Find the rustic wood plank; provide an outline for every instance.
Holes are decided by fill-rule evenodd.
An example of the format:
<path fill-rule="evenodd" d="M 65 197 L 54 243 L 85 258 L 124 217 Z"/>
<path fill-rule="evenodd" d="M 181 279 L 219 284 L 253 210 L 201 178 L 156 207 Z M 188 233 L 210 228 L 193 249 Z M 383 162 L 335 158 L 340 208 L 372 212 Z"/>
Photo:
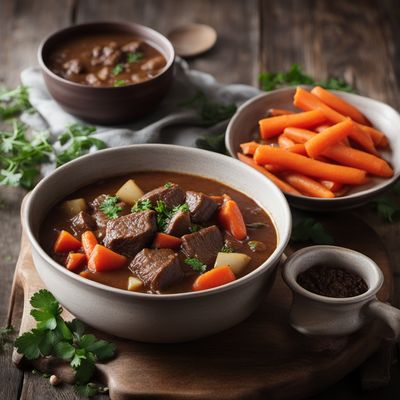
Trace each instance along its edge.
<path fill-rule="evenodd" d="M 171 0 L 165 1 L 149 0 L 145 2 L 138 0 L 122 0 L 117 3 L 106 0 L 81 0 L 77 12 L 77 22 L 83 22 L 97 20 L 102 18 L 126 20 L 150 26 L 165 34 L 174 28 L 190 22 L 206 23 L 214 27 L 218 33 L 218 40 L 216 46 L 207 53 L 190 61 L 192 67 L 212 74 L 220 81 L 224 83 L 239 83 L 256 84 L 258 71 L 259 25 L 258 2 L 254 0 L 243 2 L 232 0 L 199 0 L 189 1 Z"/>

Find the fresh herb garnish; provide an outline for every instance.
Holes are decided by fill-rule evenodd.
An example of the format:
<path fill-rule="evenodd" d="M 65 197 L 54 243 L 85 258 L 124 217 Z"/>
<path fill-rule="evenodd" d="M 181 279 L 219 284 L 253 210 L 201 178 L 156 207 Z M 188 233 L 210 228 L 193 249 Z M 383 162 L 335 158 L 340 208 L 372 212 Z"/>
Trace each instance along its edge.
<path fill-rule="evenodd" d="M 119 200 L 120 199 L 116 196 L 109 196 L 109 194 L 101 204 L 99 208 L 108 218 L 113 219 L 118 218 L 118 213 L 123 210 L 122 209 L 122 208 L 119 204 L 118 206 Z"/>
<path fill-rule="evenodd" d="M 173 183 L 169 182 L 166 182 L 164 185 L 164 187 L 168 189 L 173 187 Z"/>
<path fill-rule="evenodd" d="M 196 272 L 201 274 L 205 272 L 207 268 L 207 265 L 206 265 L 199 260 L 198 258 L 194 257 L 192 258 L 186 258 L 184 261 L 184 263 L 188 265 Z"/>
<path fill-rule="evenodd" d="M 106 148 L 106 144 L 101 140 L 91 136 L 96 132 L 96 128 L 92 126 L 75 123 L 76 124 L 69 125 L 66 130 L 59 138 L 60 144 L 64 146 L 64 150 L 56 155 L 57 167 L 64 164 L 85 154 L 93 147 L 99 150 Z"/>
<path fill-rule="evenodd" d="M 96 362 L 106 360 L 113 357 L 115 350 L 115 345 L 103 340 L 98 340 L 93 334 L 85 334 L 85 327 L 79 320 L 75 319 L 69 322 L 64 321 L 61 315 L 63 309 L 51 293 L 44 289 L 35 293 L 32 297 L 30 302 L 33 308 L 30 313 L 37 322 L 37 326 L 16 339 L 15 346 L 18 352 L 24 355 L 27 359 L 32 360 L 42 357 L 51 356 L 55 356 L 64 360 L 70 362 L 71 367 L 75 370 L 77 385 L 82 386 L 86 385 L 93 375 Z"/>
<path fill-rule="evenodd" d="M 0 353 L 1 355 L 4 351 L 6 345 L 14 343 L 11 337 L 11 336 L 15 331 L 13 327 L 11 326 L 9 327 L 0 328 Z"/>
<path fill-rule="evenodd" d="M 0 119 L 4 120 L 10 118 L 14 117 L 25 111 L 31 112 L 33 110 L 32 106 L 29 101 L 28 87 L 21 85 L 16 88 L 12 90 L 0 89 Z"/>
<path fill-rule="evenodd" d="M 219 134 L 209 134 L 197 139 L 196 142 L 196 146 L 203 149 L 223 154 L 227 154 L 227 150 L 225 144 L 225 133 L 223 132 Z"/>
<path fill-rule="evenodd" d="M 122 64 L 117 64 L 112 70 L 112 75 L 115 76 L 119 75 L 122 71 L 123 73 L 124 68 Z"/>
<path fill-rule="evenodd" d="M 189 212 L 189 206 L 185 203 L 174 207 L 171 212 L 171 216 L 172 216 L 178 212 Z"/>
<path fill-rule="evenodd" d="M 136 51 L 134 52 L 128 53 L 127 57 L 127 61 L 130 63 L 135 63 L 143 59 L 144 55 L 142 52 Z"/>
<path fill-rule="evenodd" d="M 202 229 L 202 226 L 194 223 L 193 222 L 189 228 L 190 233 L 194 233 L 197 232 Z"/>
<path fill-rule="evenodd" d="M 263 222 L 255 222 L 253 223 L 247 223 L 246 226 L 247 228 L 252 229 L 260 229 L 268 226 L 268 224 Z"/>
<path fill-rule="evenodd" d="M 125 86 L 126 83 L 125 80 L 121 80 L 118 79 L 114 80 L 114 82 L 113 86 L 115 87 L 118 87 Z"/>
<path fill-rule="evenodd" d="M 248 245 L 251 251 L 256 252 L 257 250 L 257 245 L 256 241 L 250 241 L 249 240 Z"/>
<path fill-rule="evenodd" d="M 288 71 L 282 72 L 264 72 L 260 73 L 259 78 L 260 85 L 262 90 L 269 91 L 282 87 L 288 86 L 307 85 L 320 86 L 327 89 L 344 91 L 349 92 L 355 92 L 354 88 L 342 79 L 332 77 L 324 81 L 318 81 L 303 72 L 302 68 L 297 64 L 292 64 Z"/>
<path fill-rule="evenodd" d="M 26 126 L 14 120 L 11 131 L 0 131 L 0 185 L 21 186 L 28 189 L 32 188 L 38 177 L 40 172 L 40 165 L 48 160 L 53 149 L 47 140 L 48 136 L 47 132 L 38 132 L 33 134 L 32 138 L 28 138 L 27 133 Z"/>
<path fill-rule="evenodd" d="M 142 211 L 151 210 L 152 208 L 152 204 L 149 198 L 144 200 L 138 200 L 134 205 L 131 210 L 133 212 L 138 212 Z"/>
<path fill-rule="evenodd" d="M 392 199 L 387 196 L 381 196 L 376 199 L 375 199 L 371 202 L 375 205 L 377 213 L 380 217 L 389 222 L 393 222 L 394 220 L 400 216 L 400 208 Z"/>
<path fill-rule="evenodd" d="M 334 240 L 332 236 L 326 232 L 322 224 L 316 221 L 312 218 L 304 218 L 293 227 L 291 238 L 292 242 L 312 242 L 316 244 L 328 244 L 326 245 L 334 244 Z"/>
<path fill-rule="evenodd" d="M 171 217 L 171 213 L 168 209 L 164 201 L 160 200 L 158 200 L 154 209 L 156 211 L 157 215 L 158 216 L 156 216 L 158 229 L 161 231 L 165 230 Z"/>
<path fill-rule="evenodd" d="M 221 248 L 220 252 L 226 253 L 230 253 L 234 252 L 233 249 L 226 245 L 225 245 Z"/>

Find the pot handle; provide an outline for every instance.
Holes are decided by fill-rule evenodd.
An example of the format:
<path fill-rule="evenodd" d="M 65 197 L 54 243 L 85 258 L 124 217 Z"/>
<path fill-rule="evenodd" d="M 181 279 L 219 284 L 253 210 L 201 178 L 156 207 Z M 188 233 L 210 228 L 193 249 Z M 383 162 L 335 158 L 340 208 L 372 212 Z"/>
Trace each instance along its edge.
<path fill-rule="evenodd" d="M 367 314 L 371 317 L 380 319 L 388 327 L 390 331 L 390 335 L 385 338 L 392 340 L 398 340 L 400 336 L 400 309 L 375 299 L 366 305 L 366 310 Z"/>

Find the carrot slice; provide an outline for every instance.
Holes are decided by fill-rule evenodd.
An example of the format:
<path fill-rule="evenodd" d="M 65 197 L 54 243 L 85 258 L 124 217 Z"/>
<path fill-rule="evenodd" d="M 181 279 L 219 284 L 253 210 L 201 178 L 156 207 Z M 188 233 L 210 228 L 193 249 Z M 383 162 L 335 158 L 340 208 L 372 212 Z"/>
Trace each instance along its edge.
<path fill-rule="evenodd" d="M 311 93 L 318 97 L 321 101 L 341 114 L 349 117 L 354 121 L 364 125 L 370 125 L 369 121 L 366 118 L 358 109 L 340 97 L 325 89 L 319 86 L 315 86 L 311 91 Z"/>
<path fill-rule="evenodd" d="M 84 278 L 89 279 L 90 279 L 91 273 L 90 271 L 86 270 L 85 270 L 81 272 L 80 271 L 79 275 Z"/>
<path fill-rule="evenodd" d="M 311 177 L 341 182 L 355 185 L 365 183 L 366 172 L 359 169 L 338 165 L 334 165 L 308 158 L 304 156 L 281 149 L 272 147 L 267 145 L 262 145 L 258 147 L 254 156 L 254 160 L 259 164 L 267 164 L 267 163 L 280 165 L 285 167 L 289 170 Z"/>
<path fill-rule="evenodd" d="M 193 290 L 196 291 L 204 290 L 220 286 L 231 282 L 235 280 L 236 278 L 234 274 L 229 266 L 223 266 L 217 267 L 212 269 L 201 275 L 197 278 L 193 284 Z"/>
<path fill-rule="evenodd" d="M 315 158 L 321 154 L 327 149 L 334 144 L 336 144 L 347 137 L 352 131 L 354 124 L 351 119 L 347 119 L 343 121 L 330 127 L 318 134 L 313 137 L 304 144 L 307 153 L 310 157 Z"/>
<path fill-rule="evenodd" d="M 279 147 L 286 149 L 294 145 L 295 144 L 294 141 L 289 138 L 283 134 L 282 134 L 278 136 L 278 143 Z"/>
<path fill-rule="evenodd" d="M 276 186 L 284 192 L 295 195 L 300 195 L 302 194 L 290 185 L 280 179 L 264 168 L 260 165 L 255 162 L 253 158 L 248 157 L 242 154 L 238 153 L 237 155 L 240 160 L 260 172 L 273 182 Z M 274 163 L 274 167 L 283 168 L 280 166 L 276 166 Z M 267 164 L 270 165 L 272 164 Z"/>
<path fill-rule="evenodd" d="M 320 124 L 326 122 L 326 116 L 321 111 L 317 110 L 313 110 L 305 112 L 296 113 L 288 115 L 284 115 L 262 119 L 259 122 L 261 138 L 267 139 L 277 135 L 281 133 L 285 128 L 290 126 L 302 128 L 309 128 Z"/>
<path fill-rule="evenodd" d="M 104 272 L 108 271 L 122 268 L 126 264 L 127 260 L 125 256 L 118 254 L 104 246 L 97 244 L 93 250 L 89 259 L 88 265 L 88 269 L 92 272 Z"/>
<path fill-rule="evenodd" d="M 291 139 L 296 143 L 300 144 L 304 144 L 305 143 L 312 138 L 317 135 L 316 133 L 309 130 L 299 128 L 289 127 L 284 130 L 284 134 Z"/>
<path fill-rule="evenodd" d="M 290 184 L 302 193 L 308 196 L 320 198 L 334 198 L 335 196 L 330 190 L 320 183 L 308 177 L 297 173 L 289 172 L 283 174 L 283 178 Z"/>
<path fill-rule="evenodd" d="M 238 240 L 244 240 L 247 236 L 247 231 L 246 226 L 244 222 L 243 216 L 237 203 L 233 200 L 228 200 L 223 203 L 220 209 L 218 215 L 218 219 L 220 223 L 232 236 Z"/>
<path fill-rule="evenodd" d="M 59 234 L 53 248 L 55 253 L 66 253 L 71 251 L 75 251 L 81 248 L 82 246 L 81 242 L 68 232 L 64 230 L 62 230 Z"/>
<path fill-rule="evenodd" d="M 248 142 L 240 144 L 241 149 L 243 154 L 249 155 L 253 155 L 255 151 L 259 144 L 257 142 L 253 141 L 249 142 Z"/>
<path fill-rule="evenodd" d="M 95 235 L 92 231 L 86 231 L 81 235 L 82 246 L 88 260 L 94 248 L 98 243 L 98 241 Z"/>
<path fill-rule="evenodd" d="M 267 113 L 268 117 L 272 117 L 284 115 L 289 115 L 294 113 L 294 112 L 289 110 L 277 108 L 270 108 Z"/>
<path fill-rule="evenodd" d="M 85 263 L 87 259 L 85 254 L 81 253 L 75 253 L 71 252 L 68 256 L 66 262 L 66 267 L 68 270 L 75 271 L 82 267 Z"/>
<path fill-rule="evenodd" d="M 153 248 L 168 248 L 172 249 L 179 248 L 182 242 L 183 241 L 179 238 L 172 235 L 167 234 L 159 232 L 157 232 L 155 236 L 155 238 L 152 245 Z"/>
<path fill-rule="evenodd" d="M 393 176 L 393 170 L 386 161 L 373 155 L 341 144 L 333 145 L 323 153 L 323 155 L 343 165 L 364 170 L 374 175 L 384 177 L 389 177 Z"/>
<path fill-rule="evenodd" d="M 348 118 L 339 113 L 324 103 L 316 96 L 300 87 L 297 87 L 294 99 L 294 105 L 299 108 L 306 111 L 315 110 L 321 111 L 329 121 L 336 124 Z M 369 134 L 362 129 L 359 124 L 354 124 L 353 129 L 349 136 L 368 152 L 375 154 L 377 153 L 373 142 Z"/>

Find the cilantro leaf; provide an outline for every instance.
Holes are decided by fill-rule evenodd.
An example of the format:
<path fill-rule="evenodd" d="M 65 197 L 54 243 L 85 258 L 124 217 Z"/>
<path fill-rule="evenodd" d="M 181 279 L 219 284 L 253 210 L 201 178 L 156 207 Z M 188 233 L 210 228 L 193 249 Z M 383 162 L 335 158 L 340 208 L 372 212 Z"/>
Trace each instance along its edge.
<path fill-rule="evenodd" d="M 207 265 L 206 265 L 199 260 L 198 258 L 194 257 L 192 258 L 186 258 L 184 261 L 184 263 L 188 265 L 196 272 L 200 273 L 200 274 L 205 272 L 207 268 Z"/>
<path fill-rule="evenodd" d="M 116 87 L 126 86 L 124 85 L 126 84 L 125 80 L 117 79 L 115 80 L 114 81 L 113 86 Z"/>
<path fill-rule="evenodd" d="M 312 242 L 316 244 L 333 244 L 334 240 L 332 236 L 326 232 L 322 224 L 316 221 L 312 218 L 305 218 L 296 224 L 293 228 L 291 238 L 292 242 Z"/>
<path fill-rule="evenodd" d="M 62 341 L 57 343 L 54 347 L 55 352 L 56 356 L 64 360 L 68 361 L 70 360 L 74 357 L 75 353 L 75 347 L 71 344 L 65 341 Z"/>
<path fill-rule="evenodd" d="M 128 53 L 127 58 L 128 63 L 135 63 L 143 59 L 144 55 L 142 52 L 136 51 L 134 52 Z"/>
<path fill-rule="evenodd" d="M 375 205 L 378 214 L 381 218 L 389 222 L 394 222 L 394 219 L 400 216 L 400 207 L 390 198 L 386 196 L 381 196 L 371 202 Z"/>
<path fill-rule="evenodd" d="M 170 182 L 166 182 L 164 185 L 164 187 L 168 189 L 168 188 L 172 188 L 173 186 L 174 185 Z"/>
<path fill-rule="evenodd" d="M 116 196 L 110 196 L 108 195 L 105 199 L 100 205 L 100 209 L 108 218 L 113 219 L 118 218 L 118 213 L 123 210 L 122 209 L 122 208 L 119 204 L 118 206 L 119 198 Z"/>
<path fill-rule="evenodd" d="M 20 85 L 16 88 L 12 90 L 7 90 L 4 88 L 0 89 L 0 119 L 5 120 L 16 116 L 20 114 L 24 111 L 32 112 L 33 110 L 32 106 L 29 101 L 29 94 L 27 86 Z"/>
<path fill-rule="evenodd" d="M 25 333 L 21 336 L 17 338 L 15 342 L 15 346 L 18 352 L 24 355 L 27 359 L 32 360 L 38 358 L 41 354 L 40 345 L 46 334 L 44 330 L 33 329 L 30 331 Z"/>
<path fill-rule="evenodd" d="M 52 294 L 48 291 L 44 289 L 43 289 L 33 294 L 33 295 L 30 300 L 30 303 L 33 308 L 42 309 L 47 309 L 51 308 L 53 310 L 58 310 L 59 306 L 58 302 Z"/>
<path fill-rule="evenodd" d="M 123 73 L 124 68 L 122 64 L 117 64 L 112 70 L 112 75 L 115 76 L 119 75 L 122 71 Z"/>

